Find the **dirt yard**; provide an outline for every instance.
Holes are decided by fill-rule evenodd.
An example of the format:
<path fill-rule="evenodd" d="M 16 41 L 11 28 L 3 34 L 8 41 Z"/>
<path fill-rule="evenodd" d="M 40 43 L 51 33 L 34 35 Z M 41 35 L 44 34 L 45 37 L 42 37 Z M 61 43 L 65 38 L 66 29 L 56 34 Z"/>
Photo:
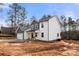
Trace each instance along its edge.
<path fill-rule="evenodd" d="M 74 56 L 72 55 L 77 56 L 79 56 L 79 41 L 71 40 L 62 40 L 60 41 L 49 42 L 35 41 L 27 41 L 23 43 L 0 43 L 0 55 L 3 56 L 61 56 L 59 55 L 66 56 Z"/>

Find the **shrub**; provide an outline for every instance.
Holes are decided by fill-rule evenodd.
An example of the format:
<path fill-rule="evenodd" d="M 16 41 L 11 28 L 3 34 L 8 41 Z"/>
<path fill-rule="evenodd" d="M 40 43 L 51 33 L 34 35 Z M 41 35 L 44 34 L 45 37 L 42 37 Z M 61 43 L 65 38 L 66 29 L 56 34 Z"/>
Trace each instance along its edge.
<path fill-rule="evenodd" d="M 69 31 L 71 32 L 68 31 L 66 32 L 61 32 L 61 35 L 62 39 L 79 39 L 79 31 Z"/>
<path fill-rule="evenodd" d="M 16 35 L 8 34 L 2 34 L 1 32 L 0 37 L 14 37 Z"/>

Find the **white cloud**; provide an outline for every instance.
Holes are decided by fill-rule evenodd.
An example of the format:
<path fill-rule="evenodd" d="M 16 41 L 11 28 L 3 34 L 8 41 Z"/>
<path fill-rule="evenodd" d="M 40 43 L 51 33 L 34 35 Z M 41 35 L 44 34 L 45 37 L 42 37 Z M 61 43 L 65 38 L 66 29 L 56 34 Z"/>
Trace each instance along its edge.
<path fill-rule="evenodd" d="M 73 4 L 79 6 L 79 3 L 75 3 Z"/>
<path fill-rule="evenodd" d="M 67 18 L 70 17 L 72 18 L 72 20 L 76 21 L 77 18 L 75 12 L 71 11 L 67 11 L 66 13 L 65 11 L 65 15 Z"/>
<path fill-rule="evenodd" d="M 4 5 L 0 5 L 0 8 L 4 9 L 9 8 L 10 8 L 9 5 L 10 4 L 2 4 Z"/>
<path fill-rule="evenodd" d="M 5 18 L 1 17 L 0 20 L 0 26 L 7 26 L 7 22 L 5 22 Z"/>
<path fill-rule="evenodd" d="M 67 11 L 66 13 L 65 11 L 65 16 L 68 17 L 76 18 L 75 17 L 75 13 L 72 11 Z"/>

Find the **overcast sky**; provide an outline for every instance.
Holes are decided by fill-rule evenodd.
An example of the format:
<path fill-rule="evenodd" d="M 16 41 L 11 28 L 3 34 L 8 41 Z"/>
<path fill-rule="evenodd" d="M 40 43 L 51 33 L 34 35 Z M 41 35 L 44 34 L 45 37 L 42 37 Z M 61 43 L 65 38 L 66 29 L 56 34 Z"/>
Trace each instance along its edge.
<path fill-rule="evenodd" d="M 43 15 L 47 14 L 46 15 L 50 14 L 51 15 L 56 15 L 60 16 L 61 15 L 65 15 L 67 17 L 71 17 L 75 19 L 78 19 L 79 17 L 79 4 L 74 3 L 74 4 L 69 3 L 71 4 L 63 3 L 21 3 L 18 5 L 20 5 L 26 8 L 27 14 L 27 18 L 29 21 L 31 17 L 34 16 L 38 19 L 40 19 Z M 5 26 L 7 22 L 4 20 L 7 20 L 8 17 L 7 12 L 10 8 L 9 8 L 8 4 L 6 4 L 1 8 L 3 8 L 3 12 L 0 12 L 0 24 L 3 24 Z M 0 7 L 1 7 L 1 6 L 0 5 Z"/>

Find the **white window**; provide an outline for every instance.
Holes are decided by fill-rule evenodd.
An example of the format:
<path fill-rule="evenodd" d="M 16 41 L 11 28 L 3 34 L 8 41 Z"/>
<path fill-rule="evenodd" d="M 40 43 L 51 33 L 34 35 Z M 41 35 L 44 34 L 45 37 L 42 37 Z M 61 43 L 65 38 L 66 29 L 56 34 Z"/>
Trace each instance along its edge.
<path fill-rule="evenodd" d="M 41 28 L 45 27 L 44 26 L 43 22 L 41 25 Z"/>

